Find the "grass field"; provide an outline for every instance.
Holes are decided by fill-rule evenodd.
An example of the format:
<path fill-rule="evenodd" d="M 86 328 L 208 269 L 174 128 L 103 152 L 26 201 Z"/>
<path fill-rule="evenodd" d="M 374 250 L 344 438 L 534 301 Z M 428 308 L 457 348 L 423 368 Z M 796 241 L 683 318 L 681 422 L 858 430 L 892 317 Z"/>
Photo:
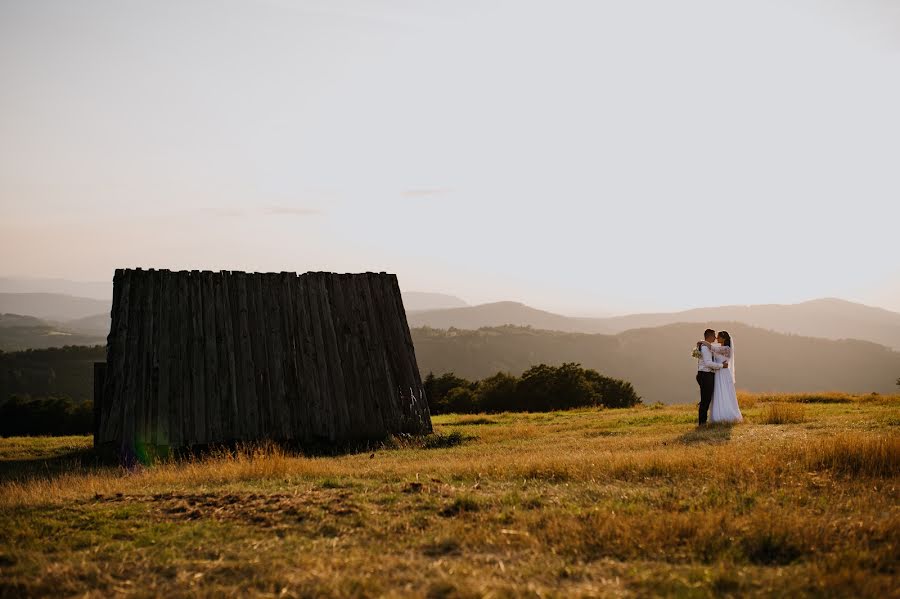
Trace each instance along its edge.
<path fill-rule="evenodd" d="M 435 417 L 437 436 L 424 440 L 395 440 L 375 450 L 330 457 L 306 457 L 264 447 L 127 471 L 91 465 L 89 437 L 0 439 L 0 596 L 72 595 L 215 596 L 226 594 L 290 597 L 644 596 L 658 594 L 689 597 L 758 595 L 898 597 L 900 541 L 900 396 L 743 396 L 745 424 L 696 429 L 694 406 L 650 406 L 621 410 Z"/>

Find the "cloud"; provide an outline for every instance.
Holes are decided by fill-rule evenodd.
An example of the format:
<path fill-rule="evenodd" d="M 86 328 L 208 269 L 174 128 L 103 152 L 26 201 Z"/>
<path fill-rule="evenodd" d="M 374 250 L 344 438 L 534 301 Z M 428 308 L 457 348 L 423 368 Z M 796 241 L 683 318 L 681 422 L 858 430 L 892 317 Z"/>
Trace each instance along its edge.
<path fill-rule="evenodd" d="M 303 207 L 281 206 L 271 206 L 266 209 L 265 213 L 269 215 L 301 216 L 314 216 L 324 214 L 321 210 L 315 208 Z"/>
<path fill-rule="evenodd" d="M 232 218 L 241 217 L 245 216 L 245 212 L 240 210 L 224 209 L 215 209 L 211 211 L 212 216 L 223 218 Z"/>
<path fill-rule="evenodd" d="M 403 191 L 402 196 L 410 198 L 424 198 L 447 194 L 453 191 L 449 188 L 420 188 L 418 189 L 411 189 Z"/>
<path fill-rule="evenodd" d="M 261 207 L 256 210 L 245 210 L 233 208 L 219 208 L 210 210 L 208 213 L 217 218 L 242 218 L 251 217 L 255 215 L 274 216 L 295 216 L 299 217 L 314 216 L 324 214 L 322 210 L 316 208 L 295 206 L 275 205 L 271 205 L 266 207 Z"/>

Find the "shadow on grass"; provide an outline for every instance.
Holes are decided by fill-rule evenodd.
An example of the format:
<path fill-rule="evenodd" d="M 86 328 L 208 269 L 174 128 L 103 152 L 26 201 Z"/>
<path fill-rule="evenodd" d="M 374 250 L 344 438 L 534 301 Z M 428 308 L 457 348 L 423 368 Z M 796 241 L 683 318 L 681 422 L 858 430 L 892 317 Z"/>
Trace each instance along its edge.
<path fill-rule="evenodd" d="M 0 460 L 0 482 L 15 480 L 28 480 L 38 478 L 51 478 L 66 473 L 79 472 L 106 466 L 115 466 L 119 463 L 114 457 L 95 451 L 92 447 L 44 457 L 33 457 L 8 460 Z"/>
<path fill-rule="evenodd" d="M 98 448 L 86 448 L 38 456 L 19 457 L 12 459 L 0 459 L 0 482 L 25 481 L 40 478 L 54 478 L 63 474 L 79 473 L 106 467 L 130 469 L 170 461 L 191 461 L 217 457 L 234 458 L 242 455 L 251 457 L 262 456 L 273 452 L 298 457 L 333 457 L 370 452 L 374 458 L 375 452 L 405 449 L 437 449 L 454 447 L 476 438 L 457 431 L 448 434 L 434 433 L 424 435 L 400 434 L 381 439 L 360 440 L 336 443 L 323 440 L 303 443 L 288 441 L 263 440 L 254 442 L 234 442 L 194 446 L 186 448 L 146 445 L 139 448 L 121 449 L 109 445 Z"/>
<path fill-rule="evenodd" d="M 725 443 L 731 439 L 731 435 L 733 424 L 729 423 L 724 423 L 720 424 L 711 424 L 700 426 L 693 430 L 685 433 L 678 437 L 678 442 L 685 444 L 718 444 Z"/>

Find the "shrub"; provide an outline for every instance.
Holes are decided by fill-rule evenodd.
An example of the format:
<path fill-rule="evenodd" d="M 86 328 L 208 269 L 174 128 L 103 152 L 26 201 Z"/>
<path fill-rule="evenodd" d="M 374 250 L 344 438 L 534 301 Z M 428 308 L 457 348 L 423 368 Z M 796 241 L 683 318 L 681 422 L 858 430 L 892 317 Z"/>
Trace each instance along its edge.
<path fill-rule="evenodd" d="M 507 373 L 500 372 L 490 377 L 484 379 L 477 384 L 476 391 L 476 404 L 480 412 L 520 411 L 524 410 L 517 403 L 517 388 L 518 378 Z"/>
<path fill-rule="evenodd" d="M 519 409 L 530 411 L 546 411 L 598 405 L 599 393 L 585 375 L 585 370 L 575 363 L 566 363 L 559 367 L 555 367 L 542 364 L 528 369 L 522 375 L 516 386 L 516 393 Z"/>
<path fill-rule="evenodd" d="M 476 401 L 475 394 L 467 387 L 455 387 L 449 391 L 445 399 L 446 408 L 448 413 L 470 413 L 476 410 Z"/>
<path fill-rule="evenodd" d="M 438 414 L 449 413 L 457 410 L 450 407 L 448 403 L 448 397 L 453 390 L 458 389 L 473 389 L 474 384 L 467 380 L 457 376 L 453 372 L 449 372 L 437 377 L 433 373 L 429 373 L 423 382 L 425 393 L 428 400 L 430 409 L 432 414 Z M 457 401 L 463 399 L 458 396 Z"/>
<path fill-rule="evenodd" d="M 584 370 L 586 377 L 593 387 L 599 398 L 599 403 L 605 407 L 610 408 L 617 408 L 632 407 L 641 403 L 641 398 L 636 393 L 631 383 L 627 381 L 612 378 L 604 376 L 592 369 Z"/>
<path fill-rule="evenodd" d="M 610 408 L 631 407 L 642 402 L 630 382 L 604 376 L 594 370 L 586 369 L 575 363 L 565 363 L 560 366 L 538 365 L 531 367 L 518 377 L 502 372 L 473 383 L 449 373 L 437 377 L 430 373 L 425 380 L 426 393 L 433 414 L 520 411 L 532 411 L 536 412 L 583 407 L 601 406 Z"/>

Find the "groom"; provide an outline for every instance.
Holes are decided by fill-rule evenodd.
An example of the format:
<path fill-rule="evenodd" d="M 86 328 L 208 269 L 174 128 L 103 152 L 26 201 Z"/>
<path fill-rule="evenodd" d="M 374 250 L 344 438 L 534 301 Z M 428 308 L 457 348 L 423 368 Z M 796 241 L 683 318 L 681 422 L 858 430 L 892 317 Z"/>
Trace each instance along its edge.
<path fill-rule="evenodd" d="M 700 345 L 699 349 L 702 356 L 698 359 L 698 370 L 696 379 L 700 389 L 699 418 L 699 426 L 707 423 L 708 411 L 713 398 L 715 383 L 715 371 L 729 366 L 726 361 L 724 364 L 719 364 L 714 361 L 711 350 L 706 345 Z M 711 329 L 706 329 L 704 333 L 704 338 L 707 342 L 712 343 L 716 342 L 716 332 Z"/>

